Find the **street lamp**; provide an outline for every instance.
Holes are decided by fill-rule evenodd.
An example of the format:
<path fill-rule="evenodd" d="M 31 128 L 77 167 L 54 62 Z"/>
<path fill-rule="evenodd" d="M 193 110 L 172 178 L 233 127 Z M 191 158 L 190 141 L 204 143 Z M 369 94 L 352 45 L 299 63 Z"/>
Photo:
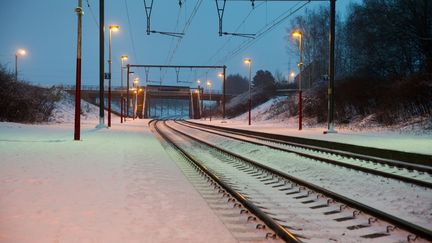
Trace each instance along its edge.
<path fill-rule="evenodd" d="M 108 95 L 108 127 L 111 127 L 111 65 L 112 63 L 111 46 L 112 32 L 116 32 L 119 30 L 119 26 L 115 25 L 110 25 L 109 28 L 109 60 L 108 58 L 109 69 L 108 74 L 109 72 L 109 76 Z"/>
<path fill-rule="evenodd" d="M 290 74 L 290 76 L 292 79 L 293 80 L 294 80 L 295 74 L 296 73 L 292 71 Z"/>
<path fill-rule="evenodd" d="M 138 77 L 133 80 L 134 88 L 135 100 L 134 104 L 133 119 L 134 120 L 136 115 L 137 109 L 137 105 L 138 87 L 139 79 Z"/>
<path fill-rule="evenodd" d="M 248 125 L 251 125 L 251 81 L 252 83 L 251 74 L 251 70 L 252 60 L 249 58 L 245 58 L 244 61 L 245 64 L 248 64 L 249 68 L 249 90 L 248 107 Z"/>
<path fill-rule="evenodd" d="M 26 51 L 23 49 L 18 49 L 16 53 L 15 54 L 15 80 L 18 81 L 18 57 L 19 55 L 22 56 L 26 55 Z"/>
<path fill-rule="evenodd" d="M 202 114 L 203 108 L 203 102 L 201 94 L 201 89 L 200 84 L 201 86 L 201 80 L 198 79 L 197 81 L 198 97 L 199 102 L 198 104 L 200 113 L 199 115 L 200 119 Z"/>
<path fill-rule="evenodd" d="M 209 94 L 210 104 L 210 121 L 211 123 L 212 115 L 212 104 L 211 106 L 212 98 L 211 99 L 212 91 L 212 84 L 210 80 L 207 80 L 206 84 L 210 92 Z"/>
<path fill-rule="evenodd" d="M 123 123 L 123 109 L 124 105 L 123 90 L 124 89 L 123 80 L 124 61 L 126 61 L 128 60 L 128 56 L 124 55 L 122 56 L 121 57 L 121 92 L 120 105 L 121 110 L 120 115 L 121 119 L 121 123 Z"/>
<path fill-rule="evenodd" d="M 299 130 L 302 130 L 302 77 L 302 64 L 303 66 L 302 59 L 302 32 L 298 31 L 294 31 L 292 34 L 293 37 L 298 37 L 299 39 L 299 61 L 298 65 L 299 69 L 299 83 L 298 87 L 299 98 L 298 102 L 299 124 Z"/>

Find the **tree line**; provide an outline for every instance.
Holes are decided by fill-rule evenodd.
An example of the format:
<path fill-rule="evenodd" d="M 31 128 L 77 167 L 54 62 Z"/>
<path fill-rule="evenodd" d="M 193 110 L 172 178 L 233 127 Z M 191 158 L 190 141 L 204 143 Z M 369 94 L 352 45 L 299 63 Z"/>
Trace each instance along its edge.
<path fill-rule="evenodd" d="M 336 18 L 336 79 L 364 76 L 382 79 L 387 79 L 397 77 L 405 77 L 416 74 L 427 74 L 430 79 L 432 72 L 432 2 L 428 0 L 405 0 L 401 1 L 387 0 L 366 0 L 361 3 L 354 3 L 349 6 L 347 15 L 343 21 L 339 14 Z M 310 65 L 314 70 L 312 77 L 315 80 L 328 72 L 329 32 L 329 10 L 326 6 L 315 10 L 308 10 L 305 15 L 299 16 L 292 20 L 291 25 L 287 30 L 288 40 L 295 41 L 291 36 L 292 30 L 297 29 L 303 33 L 304 68 Z"/>

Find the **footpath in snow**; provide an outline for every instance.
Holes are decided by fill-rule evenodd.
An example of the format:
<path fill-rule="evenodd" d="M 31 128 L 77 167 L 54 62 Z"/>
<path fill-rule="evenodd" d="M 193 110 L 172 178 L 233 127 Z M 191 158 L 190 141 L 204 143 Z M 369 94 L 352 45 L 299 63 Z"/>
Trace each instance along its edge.
<path fill-rule="evenodd" d="M 148 120 L 129 121 L 125 124 L 119 124 L 119 118 L 114 116 L 113 128 L 107 129 L 95 129 L 97 122 L 85 121 L 82 128 L 82 141 L 73 141 L 73 123 L 37 125 L 25 125 L 13 123 L 0 123 L 0 242 L 26 243 L 31 242 L 177 242 L 235 242 L 233 237 L 169 157 L 147 126 Z"/>

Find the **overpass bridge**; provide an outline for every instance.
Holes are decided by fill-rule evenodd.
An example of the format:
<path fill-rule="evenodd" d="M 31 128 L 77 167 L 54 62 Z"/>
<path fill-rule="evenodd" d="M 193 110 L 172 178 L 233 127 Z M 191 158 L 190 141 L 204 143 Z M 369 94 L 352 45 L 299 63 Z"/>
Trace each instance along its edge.
<path fill-rule="evenodd" d="M 119 86 L 111 86 L 111 96 L 112 112 L 116 114 L 120 115 L 121 105 L 122 96 L 126 104 L 124 108 L 129 117 L 150 118 L 177 117 L 186 117 L 197 119 L 202 117 L 205 109 L 213 106 L 220 107 L 223 101 L 223 96 L 222 92 L 218 90 L 210 92 L 201 88 L 194 88 L 186 86 L 173 86 L 152 85 L 140 86 L 128 90 Z M 81 90 L 81 98 L 93 104 L 100 105 L 100 99 L 99 86 L 82 85 Z M 75 94 L 75 86 L 64 86 L 62 87 L 67 93 Z M 107 104 L 108 88 L 104 88 L 104 103 Z M 109 106 L 105 105 L 106 109 Z"/>

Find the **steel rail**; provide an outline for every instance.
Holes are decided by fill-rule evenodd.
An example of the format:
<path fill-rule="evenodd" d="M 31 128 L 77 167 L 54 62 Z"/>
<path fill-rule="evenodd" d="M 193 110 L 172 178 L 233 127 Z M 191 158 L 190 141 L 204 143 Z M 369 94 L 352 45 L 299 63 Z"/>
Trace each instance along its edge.
<path fill-rule="evenodd" d="M 419 154 L 386 149 L 382 149 L 342 143 L 298 137 L 276 134 L 240 129 L 217 126 L 187 121 L 183 122 L 222 131 L 228 131 L 231 133 L 255 138 L 272 142 L 301 147 L 307 149 L 316 150 L 348 157 L 352 157 L 360 159 L 369 160 L 375 162 L 388 164 L 392 166 L 396 165 L 407 169 L 423 171 L 432 174 L 432 155 Z"/>
<path fill-rule="evenodd" d="M 191 155 L 172 141 L 168 136 L 159 129 L 157 125 L 158 121 L 152 120 L 149 123 L 149 125 L 154 124 L 154 128 L 163 139 L 173 147 L 185 158 L 195 166 L 209 176 L 226 191 L 242 204 L 251 212 L 259 218 L 271 229 L 282 239 L 287 242 L 297 243 L 302 242 L 295 236 L 285 228 L 276 222 L 267 214 L 263 212 L 260 208 L 256 206 L 241 193 L 237 192 L 233 189 L 227 184 L 222 181 L 218 176 L 213 173 L 205 166 L 200 163 Z M 169 128 L 169 126 L 165 124 L 165 121 L 163 121 L 164 125 Z"/>
<path fill-rule="evenodd" d="M 238 154 L 209 143 L 201 139 L 197 138 L 178 130 L 167 124 L 165 125 L 176 133 L 186 137 L 196 142 L 207 145 L 209 147 L 221 153 L 225 154 L 234 158 L 251 164 L 263 170 L 266 170 L 271 173 L 280 177 L 294 182 L 324 195 L 348 206 L 357 209 L 389 223 L 427 240 L 432 241 L 432 231 L 423 227 L 410 222 L 364 204 L 342 195 L 308 182 L 298 178 L 255 161 Z"/>
<path fill-rule="evenodd" d="M 209 133 L 214 134 L 244 142 L 253 144 L 263 146 L 285 152 L 294 153 L 300 156 L 328 163 L 333 164 L 347 168 L 353 169 L 376 175 L 383 176 L 387 178 L 391 178 L 425 187 L 432 188 L 432 182 L 423 181 L 413 178 L 411 178 L 391 173 L 391 172 L 380 171 L 378 170 L 347 163 L 310 154 L 286 148 L 284 148 L 272 145 L 249 140 L 236 137 L 226 134 L 221 134 L 217 132 L 207 130 L 205 129 L 216 130 L 216 129 L 209 128 L 203 129 L 196 126 L 185 123 L 181 123 L 177 121 L 175 121 L 177 124 Z M 253 137 L 255 139 L 270 141 L 266 139 Z M 243 134 L 239 136 L 250 137 L 252 136 L 244 135 Z M 288 146 L 292 144 L 281 143 Z M 269 142 L 274 142 L 273 140 Z"/>

